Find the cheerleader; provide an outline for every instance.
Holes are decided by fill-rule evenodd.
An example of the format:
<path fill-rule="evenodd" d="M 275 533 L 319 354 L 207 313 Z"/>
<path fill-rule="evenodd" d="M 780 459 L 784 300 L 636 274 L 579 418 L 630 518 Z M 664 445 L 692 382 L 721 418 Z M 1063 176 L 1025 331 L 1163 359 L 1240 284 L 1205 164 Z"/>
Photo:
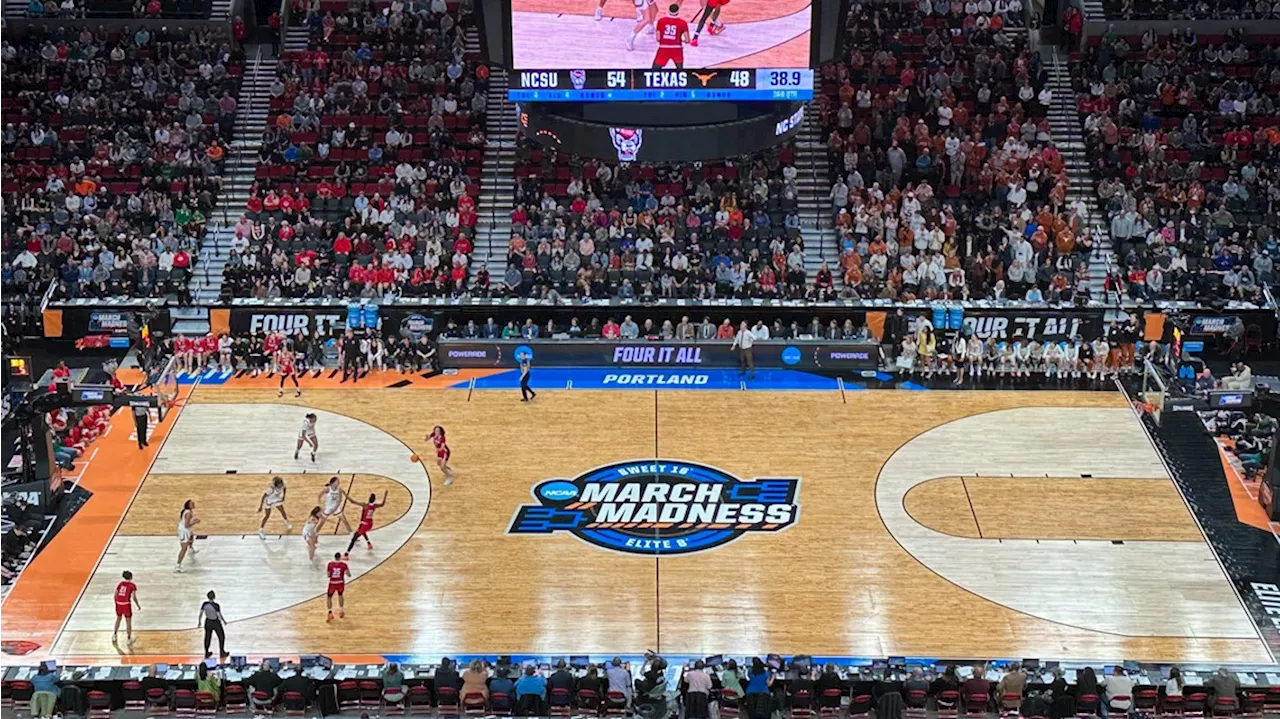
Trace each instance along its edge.
<path fill-rule="evenodd" d="M 968 349 L 968 340 L 958 331 L 952 343 L 950 360 L 956 374 L 956 378 L 953 382 L 954 385 L 959 386 L 963 385 L 966 370 L 969 362 Z"/>
<path fill-rule="evenodd" d="M 971 378 L 981 377 L 982 373 L 984 356 L 986 348 L 984 342 L 975 335 L 968 338 L 968 346 L 966 352 L 969 373 Z"/>
<path fill-rule="evenodd" d="M 903 339 L 900 351 L 895 361 L 896 366 L 900 375 L 910 375 L 914 372 L 917 360 L 917 344 L 914 336 L 909 334 Z"/>

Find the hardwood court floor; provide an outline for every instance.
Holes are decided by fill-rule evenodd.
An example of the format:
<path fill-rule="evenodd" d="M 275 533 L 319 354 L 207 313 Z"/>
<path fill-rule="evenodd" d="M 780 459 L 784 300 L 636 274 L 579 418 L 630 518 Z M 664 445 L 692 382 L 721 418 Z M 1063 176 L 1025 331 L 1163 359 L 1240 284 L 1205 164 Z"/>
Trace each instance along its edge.
<path fill-rule="evenodd" d="M 519 404 L 512 392 L 310 389 L 299 399 L 276 400 L 273 389 L 196 389 L 54 649 L 60 655 L 110 654 L 110 592 L 123 565 L 135 572 L 144 609 L 136 615 L 138 655 L 187 655 L 201 650 L 193 606 L 213 587 L 229 618 L 229 649 L 239 654 L 623 653 L 651 648 L 670 653 L 806 653 L 841 656 L 1034 657 L 1264 662 L 1271 659 L 1120 395 L 1088 392 L 847 392 L 839 392 L 544 391 L 533 404 Z M 798 521 L 782 533 L 752 534 L 710 552 L 658 559 L 608 552 L 563 534 L 541 537 L 505 534 L 514 513 L 537 483 L 617 461 L 655 457 L 699 461 L 741 477 L 800 477 Z M 354 550 L 345 621 L 324 623 L 324 577 L 307 563 L 297 532 L 309 504 L 332 473 L 359 497 L 389 489 L 389 506 L 379 511 L 374 551 Z M 254 536 L 258 499 L 272 473 L 287 480 L 294 532 L 262 542 Z M 188 497 L 197 499 L 203 550 L 185 574 L 172 574 L 177 508 Z M 424 435 L 436 424 L 447 426 L 458 478 L 447 488 L 429 463 L 429 485 L 407 454 L 435 457 Z M 305 407 L 320 412 L 318 462 L 292 461 L 293 441 Z M 325 532 L 320 556 L 345 548 L 346 538 Z"/>

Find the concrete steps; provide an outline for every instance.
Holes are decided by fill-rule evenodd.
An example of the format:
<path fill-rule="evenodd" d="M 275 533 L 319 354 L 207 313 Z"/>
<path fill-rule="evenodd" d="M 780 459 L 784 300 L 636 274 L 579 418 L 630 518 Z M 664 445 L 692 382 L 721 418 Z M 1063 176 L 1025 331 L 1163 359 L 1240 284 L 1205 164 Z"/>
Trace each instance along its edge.
<path fill-rule="evenodd" d="M 506 248 L 511 235 L 510 214 L 514 205 L 515 171 L 516 157 L 515 150 L 518 126 L 515 105 L 507 100 L 508 78 L 505 70 L 495 68 L 490 77 L 485 131 L 487 142 L 484 152 L 480 192 L 477 202 L 478 219 L 474 252 L 469 270 L 472 281 L 481 267 L 487 267 L 493 283 L 499 283 L 505 270 Z M 466 39 L 469 47 L 477 31 L 468 29 Z"/>
<path fill-rule="evenodd" d="M 804 242 L 806 270 L 808 278 L 812 279 L 824 261 L 834 268 L 839 259 L 839 247 L 829 213 L 829 203 L 827 199 L 832 181 L 825 149 L 817 102 L 811 102 L 806 106 L 804 123 L 796 136 L 795 166 L 797 171 L 796 185 L 802 238 Z"/>
<path fill-rule="evenodd" d="M 1072 85 L 1066 57 L 1054 49 L 1044 63 L 1048 75 L 1047 84 L 1054 95 L 1048 114 L 1054 145 L 1062 155 L 1070 182 L 1067 194 L 1068 203 L 1080 203 L 1088 210 L 1084 219 L 1094 239 L 1094 250 L 1090 255 L 1088 288 L 1092 298 L 1110 303 L 1112 299 L 1104 297 L 1104 285 L 1108 270 L 1113 264 L 1113 250 L 1109 232 L 1109 220 L 1098 199 L 1096 184 L 1086 152 L 1081 121 L 1076 105 L 1076 95 Z"/>

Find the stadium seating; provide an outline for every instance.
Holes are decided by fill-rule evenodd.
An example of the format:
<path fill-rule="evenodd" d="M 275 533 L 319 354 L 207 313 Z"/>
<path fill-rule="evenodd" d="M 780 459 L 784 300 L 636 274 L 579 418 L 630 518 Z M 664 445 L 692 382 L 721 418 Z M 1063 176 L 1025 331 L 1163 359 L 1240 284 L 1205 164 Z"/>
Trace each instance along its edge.
<path fill-rule="evenodd" d="M 345 3 L 320 2 L 306 17 L 311 40 L 304 51 L 284 54 L 274 85 L 256 177 L 224 279 L 223 297 L 368 296 L 391 294 L 446 294 L 464 289 L 477 215 L 474 210 L 483 155 L 487 69 L 465 51 L 463 33 L 470 15 L 459 7 L 411 13 L 398 1 L 372 22 L 367 8 L 349 8 Z"/>
<path fill-rule="evenodd" d="M 1021 23 L 1021 8 L 1004 3 L 934 3 L 934 11 L 924 15 L 915 1 L 854 5 L 848 18 L 850 60 L 823 67 L 820 103 L 834 179 L 830 194 L 832 222 L 840 236 L 842 291 L 847 296 L 889 299 L 1026 299 L 1032 301 L 1069 300 L 1077 293 L 1078 279 L 1086 276 L 1092 242 L 1081 208 L 1066 205 L 1067 178 L 1062 157 L 1052 142 L 1045 114 L 1052 96 L 1046 91 L 1040 59 L 1021 34 L 1003 30 Z"/>
<path fill-rule="evenodd" d="M 135 34 L 35 28 L 16 42 L 4 44 L 3 189 L 7 222 L 4 231 L 5 288 L 38 299 L 55 279 L 54 298 L 186 295 L 187 278 L 205 231 L 205 218 L 216 206 L 224 157 L 233 121 L 243 61 L 224 35 L 206 30 L 187 32 L 139 29 Z"/>
<path fill-rule="evenodd" d="M 525 144 L 518 150 L 516 202 L 504 276 L 480 279 L 479 292 L 525 296 L 614 297 L 628 298 L 681 297 L 705 299 L 715 297 L 816 297 L 817 290 L 806 276 L 795 186 L 794 148 L 787 146 L 743 160 L 677 165 L 631 165 L 579 159 Z"/>
<path fill-rule="evenodd" d="M 1121 270 L 1110 282 L 1133 298 L 1200 300 L 1219 298 L 1260 303 L 1263 286 L 1276 280 L 1274 264 L 1280 257 L 1275 231 L 1280 184 L 1280 120 L 1275 99 L 1280 91 L 1280 58 L 1274 37 L 1172 35 L 1161 37 L 1152 32 L 1140 37 L 1103 36 L 1074 58 L 1073 82 L 1100 197 L 1108 212 Z"/>

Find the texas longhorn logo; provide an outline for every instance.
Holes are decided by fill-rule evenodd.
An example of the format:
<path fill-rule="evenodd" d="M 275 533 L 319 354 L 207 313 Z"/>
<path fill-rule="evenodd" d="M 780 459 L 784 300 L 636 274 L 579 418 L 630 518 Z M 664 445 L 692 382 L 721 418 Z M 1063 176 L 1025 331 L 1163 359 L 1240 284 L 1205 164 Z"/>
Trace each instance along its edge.
<path fill-rule="evenodd" d="M 513 519 L 507 534 L 551 534 L 564 531 L 597 546 L 624 553 L 652 556 L 695 553 L 722 546 L 750 532 L 778 532 L 792 525 L 799 516 L 798 478 L 758 478 L 748 482 L 711 466 L 676 460 L 631 460 L 594 469 L 570 480 L 554 479 L 540 483 L 531 491 L 538 504 L 521 505 Z"/>
<path fill-rule="evenodd" d="M 707 87 L 709 81 L 718 75 L 718 72 L 712 72 L 706 75 L 695 72 L 691 72 L 700 82 L 702 87 Z"/>

